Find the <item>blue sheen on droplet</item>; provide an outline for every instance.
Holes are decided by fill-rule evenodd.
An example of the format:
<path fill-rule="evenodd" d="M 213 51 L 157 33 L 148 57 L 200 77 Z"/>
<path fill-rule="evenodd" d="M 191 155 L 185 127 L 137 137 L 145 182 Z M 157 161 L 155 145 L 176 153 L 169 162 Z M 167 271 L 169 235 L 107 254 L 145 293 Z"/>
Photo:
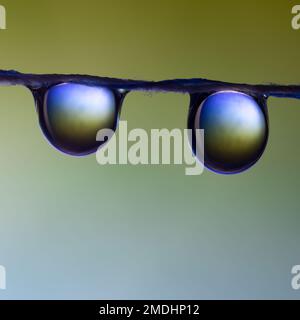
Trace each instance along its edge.
<path fill-rule="evenodd" d="M 72 83 L 63 83 L 50 88 L 45 95 L 40 118 L 43 131 L 48 139 L 55 147 L 64 152 L 73 155 L 85 155 L 95 152 L 101 143 L 96 140 L 97 132 L 101 129 L 108 129 L 115 130 L 118 118 L 119 105 L 116 97 L 113 91 L 104 87 L 98 87 Z"/>
<path fill-rule="evenodd" d="M 204 129 L 204 150 L 202 145 L 197 145 L 200 153 L 204 153 L 204 163 L 206 167 L 218 173 L 229 174 L 238 173 L 244 171 L 252 166 L 261 156 L 265 148 L 268 137 L 268 122 L 266 113 L 261 105 L 252 97 L 244 93 L 233 91 L 222 91 L 211 95 L 201 102 L 195 115 L 194 124 L 194 129 Z"/>

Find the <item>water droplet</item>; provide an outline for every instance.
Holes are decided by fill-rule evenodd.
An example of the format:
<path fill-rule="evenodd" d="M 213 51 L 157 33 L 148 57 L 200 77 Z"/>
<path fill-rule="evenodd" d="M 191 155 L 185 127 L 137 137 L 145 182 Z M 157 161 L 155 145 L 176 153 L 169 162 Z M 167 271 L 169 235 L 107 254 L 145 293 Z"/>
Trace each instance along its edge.
<path fill-rule="evenodd" d="M 197 99 L 193 98 L 189 116 L 188 127 L 193 130 L 193 140 L 194 142 L 195 129 L 204 129 L 204 146 L 193 142 L 192 147 L 194 154 L 204 153 L 204 165 L 209 169 L 217 173 L 228 174 L 238 173 L 246 170 L 256 163 L 261 156 L 267 143 L 268 137 L 268 118 L 264 100 L 259 101 L 248 95 L 240 92 L 232 91 L 222 91 Z"/>
<path fill-rule="evenodd" d="M 101 129 L 112 129 L 114 132 L 117 126 L 121 102 L 123 98 L 121 94 L 104 87 L 98 87 L 72 83 L 63 83 L 52 87 L 42 94 L 35 94 L 39 113 L 40 124 L 45 135 L 52 145 L 61 151 L 65 153 L 77 156 L 87 155 L 96 151 L 103 142 L 96 141 L 97 132 Z"/>

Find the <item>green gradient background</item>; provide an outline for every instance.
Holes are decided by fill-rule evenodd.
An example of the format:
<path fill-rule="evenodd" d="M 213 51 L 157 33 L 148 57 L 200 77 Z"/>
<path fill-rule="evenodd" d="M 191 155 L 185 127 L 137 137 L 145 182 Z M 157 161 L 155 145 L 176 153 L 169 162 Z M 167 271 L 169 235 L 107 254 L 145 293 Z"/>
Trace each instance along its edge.
<path fill-rule="evenodd" d="M 30 92 L 20 87 L 0 88 L 0 173 L 0 263 L 7 268 L 7 291 L 0 291 L 0 299 L 39 298 L 61 299 L 84 298 L 209 298 L 300 298 L 300 293 L 291 289 L 291 267 L 300 263 L 300 170 L 299 130 L 300 100 L 274 99 L 269 100 L 270 138 L 266 152 L 259 163 L 244 174 L 233 176 L 220 176 L 207 171 L 201 177 L 184 176 L 184 166 L 99 166 L 94 156 L 79 159 L 65 156 L 53 149 L 42 136 Z M 0 50 L 1 68 L 36 73 L 82 73 L 124 78 L 159 80 L 180 77 L 204 77 L 218 80 L 257 83 L 265 82 L 300 83 L 300 32 L 291 29 L 291 8 L 298 1 L 170 1 L 162 0 L 144 1 L 98 0 L 74 1 L 0 0 L 7 10 L 7 30 L 0 32 Z M 189 99 L 188 95 L 131 93 L 126 99 L 121 119 L 128 120 L 129 128 L 185 128 Z"/>

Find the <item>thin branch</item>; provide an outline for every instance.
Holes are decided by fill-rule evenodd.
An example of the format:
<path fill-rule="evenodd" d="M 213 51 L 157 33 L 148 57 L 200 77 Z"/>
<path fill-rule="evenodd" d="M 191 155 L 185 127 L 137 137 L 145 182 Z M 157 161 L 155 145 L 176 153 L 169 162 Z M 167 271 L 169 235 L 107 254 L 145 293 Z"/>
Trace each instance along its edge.
<path fill-rule="evenodd" d="M 60 83 L 77 83 L 95 86 L 103 86 L 115 89 L 130 91 L 159 91 L 185 93 L 191 94 L 198 93 L 207 93 L 226 90 L 232 90 L 241 91 L 253 95 L 259 95 L 290 98 L 295 98 L 300 99 L 300 85 L 283 85 L 271 84 L 257 85 L 234 83 L 230 83 L 199 78 L 191 79 L 177 79 L 161 81 L 148 81 L 121 79 L 84 75 L 43 74 L 43 75 L 20 73 L 12 70 L 8 71 L 0 70 L 0 86 L 22 85 L 34 90 L 42 88 L 47 88 Z"/>

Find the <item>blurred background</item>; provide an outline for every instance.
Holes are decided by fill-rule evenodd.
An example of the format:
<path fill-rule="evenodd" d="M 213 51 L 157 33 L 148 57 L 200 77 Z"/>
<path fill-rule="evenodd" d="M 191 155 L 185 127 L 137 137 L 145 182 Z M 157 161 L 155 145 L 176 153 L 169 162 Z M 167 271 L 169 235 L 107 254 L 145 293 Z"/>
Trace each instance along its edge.
<path fill-rule="evenodd" d="M 7 268 L 7 291 L 0 291 L 0 299 L 223 299 L 300 298 L 300 292 L 291 289 L 291 267 L 300 263 L 300 202 L 299 198 L 300 176 L 299 122 L 300 118 L 300 101 L 285 99 L 269 99 L 270 133 L 269 143 L 261 160 L 250 170 L 240 175 L 223 176 L 207 171 L 201 176 L 184 176 L 184 166 L 99 166 L 95 156 L 80 159 L 66 156 L 58 152 L 47 143 L 40 130 L 31 93 L 22 87 L 0 87 L 0 264 Z M 1 0 L 7 11 L 7 30 L 0 30 L 0 68 L 33 73 L 77 73 L 124 78 L 153 80 L 200 77 L 231 82 L 300 84 L 300 32 L 291 28 L 291 8 L 297 1 L 267 1 L 131 0 L 87 0 L 15 1 Z M 128 121 L 129 128 L 186 128 L 189 95 L 167 93 L 148 94 L 139 92 L 130 94 L 125 101 L 121 118 Z"/>

